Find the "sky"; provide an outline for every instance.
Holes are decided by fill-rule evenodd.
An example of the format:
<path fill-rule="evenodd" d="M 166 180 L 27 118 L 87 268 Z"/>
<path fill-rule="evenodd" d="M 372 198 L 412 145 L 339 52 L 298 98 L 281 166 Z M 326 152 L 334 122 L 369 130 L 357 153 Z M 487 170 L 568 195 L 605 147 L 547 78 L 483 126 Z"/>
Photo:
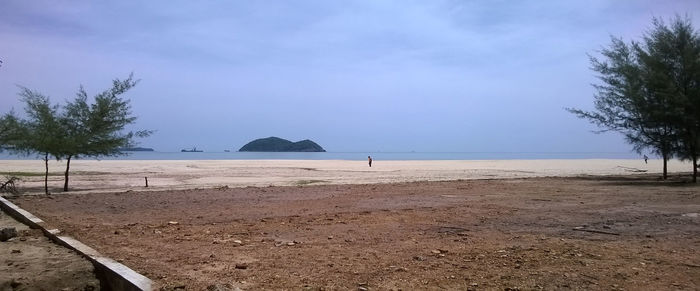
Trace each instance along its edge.
<path fill-rule="evenodd" d="M 596 56 L 614 35 L 627 41 L 640 39 L 655 17 L 669 20 L 676 15 L 688 16 L 696 28 L 700 26 L 700 1 L 559 1 L 414 1 L 408 0 L 322 1 L 44 1 L 4 0 L 0 5 L 0 113 L 24 111 L 17 95 L 19 84 L 48 95 L 57 105 L 73 99 L 81 84 L 91 96 L 110 87 L 114 78 L 126 78 L 131 72 L 141 82 L 123 96 L 131 100 L 132 111 L 138 118 L 131 130 L 155 129 L 153 136 L 140 140 L 140 145 L 162 151 L 177 151 L 194 146 L 209 151 L 237 150 L 252 139 L 274 136 L 296 141 L 308 138 L 333 152 L 394 151 L 441 152 L 629 152 L 631 148 L 618 133 L 595 134 L 596 127 L 568 113 L 565 108 L 593 109 L 595 73 L 590 70 L 589 55 Z"/>

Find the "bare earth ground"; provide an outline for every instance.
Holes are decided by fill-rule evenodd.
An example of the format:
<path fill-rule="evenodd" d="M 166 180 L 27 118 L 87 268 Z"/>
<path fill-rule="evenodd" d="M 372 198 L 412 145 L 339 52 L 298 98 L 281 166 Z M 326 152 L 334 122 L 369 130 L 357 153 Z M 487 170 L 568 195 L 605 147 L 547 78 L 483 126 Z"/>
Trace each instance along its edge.
<path fill-rule="evenodd" d="M 226 188 L 214 189 L 52 195 L 50 199 L 44 196 L 21 196 L 13 201 L 58 228 L 154 280 L 159 288 L 201 290 L 212 284 L 229 284 L 245 289 L 484 289 L 556 289 L 699 290 L 700 283 L 700 187 L 682 182 L 660 182 L 657 175 L 418 182 L 386 184 Z"/>
<path fill-rule="evenodd" d="M 33 230 L 0 211 L 0 228 L 13 227 L 17 230 L 18 236 L 5 242 L 0 242 L 0 290 L 89 290 L 100 290 L 100 283 L 95 277 L 92 264 L 76 253 L 53 243 L 46 238 L 40 230 Z"/>

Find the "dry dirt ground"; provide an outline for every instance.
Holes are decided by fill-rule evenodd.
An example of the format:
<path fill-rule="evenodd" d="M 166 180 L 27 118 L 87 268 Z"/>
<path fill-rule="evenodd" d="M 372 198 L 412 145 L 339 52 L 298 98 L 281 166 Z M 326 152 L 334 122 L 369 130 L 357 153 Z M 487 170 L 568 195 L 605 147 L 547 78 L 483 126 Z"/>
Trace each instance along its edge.
<path fill-rule="evenodd" d="M 0 211 L 0 228 L 12 227 L 16 229 L 18 236 L 0 243 L 0 290 L 4 291 L 21 290 L 57 290 L 76 291 L 100 290 L 100 283 L 94 274 L 92 264 L 76 253 L 53 243 L 46 238 L 40 230 L 33 230 Z"/>
<path fill-rule="evenodd" d="M 342 289 L 379 290 L 454 289 L 521 290 L 554 289 L 699 290 L 700 283 L 700 187 L 681 181 L 661 182 L 654 176 L 639 175 L 611 177 L 542 178 L 359 185 L 336 185 L 232 188 L 146 192 L 133 191 L 116 193 L 40 196 L 14 198 L 14 202 L 72 236 L 154 280 L 158 289 L 202 290 L 213 284 L 226 284 L 246 290 L 275 289 Z"/>

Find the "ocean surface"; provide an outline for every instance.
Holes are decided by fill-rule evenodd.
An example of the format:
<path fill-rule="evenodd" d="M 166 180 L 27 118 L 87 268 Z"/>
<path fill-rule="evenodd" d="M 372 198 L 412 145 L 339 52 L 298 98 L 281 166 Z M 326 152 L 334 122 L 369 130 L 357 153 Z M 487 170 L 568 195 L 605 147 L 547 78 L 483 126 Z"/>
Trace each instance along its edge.
<path fill-rule="evenodd" d="M 317 153 L 263 152 L 154 152 L 127 152 L 125 156 L 113 157 L 101 157 L 100 160 L 257 160 L 261 159 L 302 160 L 366 160 L 369 155 L 375 160 L 506 160 L 539 159 L 641 159 L 640 155 L 630 152 L 547 152 L 423 152 L 323 152 Z M 37 159 L 42 159 L 37 155 L 24 156 L 10 155 L 7 151 L 0 153 L 0 160 Z"/>

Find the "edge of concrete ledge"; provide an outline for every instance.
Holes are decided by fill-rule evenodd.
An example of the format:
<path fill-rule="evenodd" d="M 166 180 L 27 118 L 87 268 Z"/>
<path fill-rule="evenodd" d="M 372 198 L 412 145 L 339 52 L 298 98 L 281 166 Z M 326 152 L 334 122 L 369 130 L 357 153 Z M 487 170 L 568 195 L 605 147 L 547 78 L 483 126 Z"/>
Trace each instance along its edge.
<path fill-rule="evenodd" d="M 4 197 L 0 196 L 0 208 L 9 214 L 14 218 L 23 223 L 31 227 L 31 228 L 40 229 L 44 230 L 44 228 L 40 226 L 43 224 L 43 220 L 42 220 L 30 213 L 7 200 Z"/>
<path fill-rule="evenodd" d="M 122 264 L 102 255 L 94 249 L 71 237 L 65 236 L 59 236 L 60 231 L 56 229 L 46 229 L 44 221 L 4 198 L 0 196 L 0 208 L 19 221 L 26 224 L 32 228 L 39 229 L 51 240 L 59 244 L 77 252 L 92 262 L 95 268 L 96 275 L 103 281 L 103 284 L 107 284 L 111 290 L 139 290 L 148 291 L 152 290 L 152 281 L 146 277 L 138 273 Z"/>

